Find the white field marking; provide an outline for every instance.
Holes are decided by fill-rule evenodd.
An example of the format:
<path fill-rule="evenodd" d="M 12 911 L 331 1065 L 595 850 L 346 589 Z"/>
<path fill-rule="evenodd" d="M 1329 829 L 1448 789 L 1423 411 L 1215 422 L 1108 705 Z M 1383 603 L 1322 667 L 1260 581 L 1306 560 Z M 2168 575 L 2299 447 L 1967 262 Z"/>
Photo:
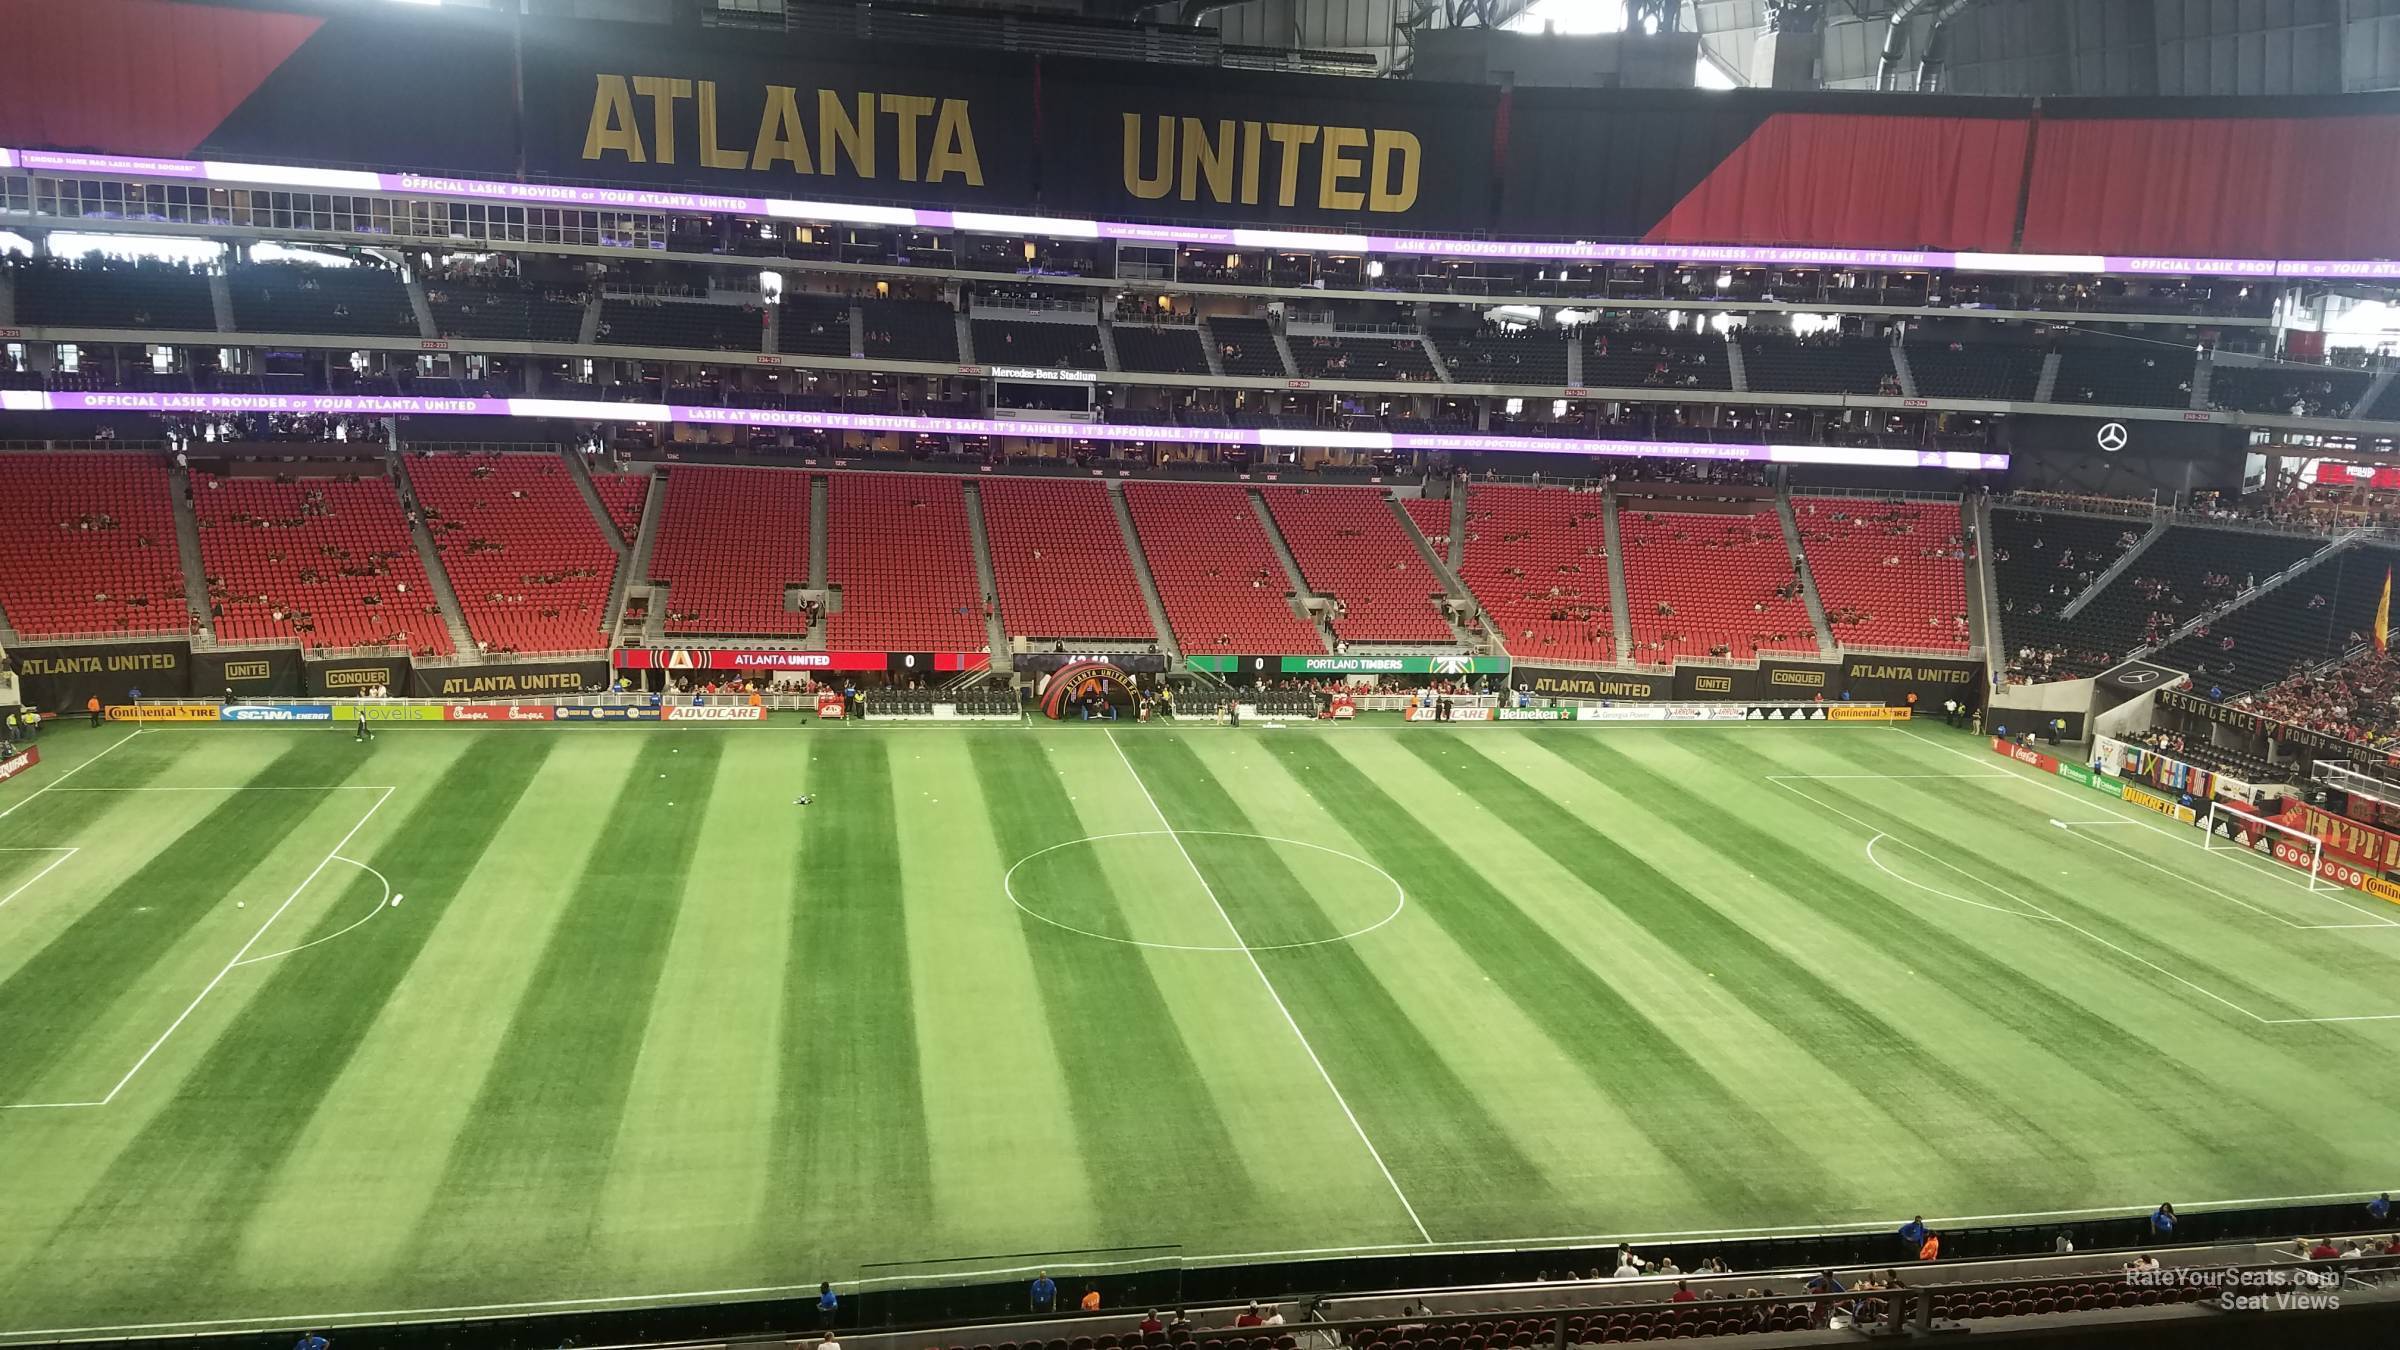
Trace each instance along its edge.
<path fill-rule="evenodd" d="M 1274 1004 L 1341 1109 L 1422 1239 L 1432 1243 L 1428 1230 L 1378 1150 L 1258 960 L 1163 811 L 1118 742 L 1112 728 L 1106 731 L 1110 744 L 1195 877 Z"/>
<path fill-rule="evenodd" d="M 104 786 L 58 787 L 57 791 L 95 793 L 219 793 L 264 791 L 291 792 L 392 791 L 389 785 L 342 784 L 329 786 L 245 785 L 232 787 L 212 786 Z"/>
<path fill-rule="evenodd" d="M 1970 779 L 2011 778 L 2016 776 L 2006 772 L 1986 772 L 1982 773 L 1942 773 L 1900 774 L 1865 773 L 1825 774 L 1783 774 L 1765 776 L 1771 781 L 1797 780 L 1908 779 Z"/>
<path fill-rule="evenodd" d="M 593 1309 L 629 1304 L 669 1304 L 816 1292 L 816 1285 L 788 1284 L 433 1307 L 256 1315 L 248 1317 L 79 1327 L 0 1330 L 0 1339 L 91 1337 L 210 1329 L 246 1329 L 307 1323 L 331 1325 L 492 1317 L 560 1310 Z M 1585 1234 L 1412 1243 L 1372 1244 L 1209 1254 L 1184 1258 L 1189 1265 L 1219 1265 L 1288 1258 L 1425 1252 L 1455 1255 L 1504 1254 L 1530 1250 L 1731 1238 L 1831 1234 L 1875 1234 L 1897 1230 L 1897 1221 L 1875 1221 L 1639 1233 Z M 1994 1223 L 2034 1223 L 2112 1217 L 2137 1218 L 2155 1205 L 2153 1200 L 2115 1206 L 1999 1214 L 1927 1217 L 1928 1226 L 1943 1229 Z M 2183 1212 L 2368 1199 L 2370 1191 L 2191 1202 Z M 954 1272 L 959 1279 L 1022 1274 L 1054 1264 Z M 851 1282 L 852 1289 L 902 1282 L 914 1277 L 893 1276 Z"/>
<path fill-rule="evenodd" d="M 397 898 L 393 894 L 388 878 L 371 866 L 347 857 L 338 857 L 334 860 L 351 865 L 374 876 L 383 885 L 383 893 L 366 915 L 334 933 L 283 950 L 237 960 L 234 964 L 238 966 L 261 962 L 286 956 L 344 935 L 367 922 L 387 907 L 387 901 L 396 904 Z"/>
<path fill-rule="evenodd" d="M 2011 770 L 1997 775 L 2020 783 L 2068 797 L 2095 809 L 2101 809 L 2114 818 L 2150 831 L 2177 843 L 2192 843 L 2147 820 L 2105 806 L 2105 800 L 2088 791 L 2074 792 L 2040 778 Z M 2311 890 L 2306 882 L 2289 875 L 2288 869 L 2275 868 L 2269 863 L 2270 870 L 2261 874 L 2315 896 L 2321 896 L 2356 912 L 2395 926 L 2389 918 L 2350 904 L 2328 893 Z M 2185 883 L 2228 899 L 2235 899 L 2210 886 L 2136 855 L 2124 854 L 2134 860 Z M 1981 763 L 1976 756 L 1930 739 L 1894 724 L 1893 730 L 1947 753 Z M 2109 851 L 2123 853 L 2120 849 L 2095 839 L 2088 841 Z M 2310 926 L 2283 919 L 2289 926 L 2304 928 Z M 2256 909 L 2245 902 L 2234 900 L 2237 904 Z M 2250 865 L 2255 870 L 2261 865 L 2254 862 Z"/>
<path fill-rule="evenodd" d="M 2120 818 L 2115 818 L 2093 821 L 2068 821 L 2050 817 L 2049 824 L 2062 829 L 2116 826 L 2130 825 L 2134 822 Z"/>
<path fill-rule="evenodd" d="M 1867 841 L 1865 850 L 1868 860 L 1880 870 L 1905 884 L 1937 896 L 1970 906 L 2016 917 L 2040 920 L 2041 916 L 1990 904 L 1936 889 L 1893 870 L 1875 855 L 1876 842 L 1892 838 L 1889 834 L 1878 833 Z M 1895 841 L 1909 847 L 1905 841 Z"/>
<path fill-rule="evenodd" d="M 106 755 L 143 733 L 144 728 L 136 728 L 86 759 L 61 773 L 57 778 L 4 809 L 0 809 L 0 818 L 4 818 L 45 793 L 58 790 L 66 780 Z"/>
<path fill-rule="evenodd" d="M 80 847 L 40 847 L 0 848 L 0 852 L 56 852 L 62 855 L 34 874 L 6 895 L 0 897 L 0 909 L 4 907 L 45 876 L 80 851 Z"/>
<path fill-rule="evenodd" d="M 202 1003 L 244 959 L 265 934 L 327 867 L 337 860 L 354 837 L 392 796 L 395 788 L 384 787 L 379 797 L 229 960 L 100 1100 L 83 1102 L 7 1104 L 0 1109 L 43 1109 L 106 1106 L 121 1092 Z"/>
<path fill-rule="evenodd" d="M 2270 1020 L 2138 954 L 2068 921 L 1925 849 L 1896 838 L 1895 842 L 2023 906 L 2030 914 L 2019 917 L 2040 917 L 2058 924 L 2147 967 L 2261 1024 Z M 1876 826 L 1786 783 L 1776 785 L 1875 834 L 1887 834 Z"/>
<path fill-rule="evenodd" d="M 1240 945 L 1181 944 L 1140 940 L 1094 932 L 1060 922 L 1029 907 L 1014 894 L 1011 878 L 1025 863 L 1064 848 L 1119 838 L 1152 838 L 1177 832 L 1142 830 L 1093 835 L 1066 841 L 1030 853 L 1010 866 L 1002 877 L 1004 894 L 1017 909 L 1040 922 L 1082 936 L 1129 946 L 1188 952 L 1233 952 L 1246 949 Z M 1372 933 L 1396 919 L 1406 907 L 1406 893 L 1397 879 L 1375 864 L 1346 851 L 1294 839 L 1243 832 L 1186 829 L 1180 834 L 1240 837 L 1307 848 L 1353 861 L 1379 874 L 1395 891 L 1395 905 L 1389 913 L 1366 927 L 1330 937 L 1299 942 L 1247 946 L 1249 951 L 1271 951 L 1312 947 L 1351 940 Z"/>

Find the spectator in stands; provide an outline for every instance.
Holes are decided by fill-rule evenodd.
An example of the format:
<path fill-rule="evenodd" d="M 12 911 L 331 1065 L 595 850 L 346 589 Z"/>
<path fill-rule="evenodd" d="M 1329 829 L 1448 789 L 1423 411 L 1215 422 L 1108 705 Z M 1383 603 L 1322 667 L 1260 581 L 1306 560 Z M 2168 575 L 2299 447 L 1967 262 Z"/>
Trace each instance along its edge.
<path fill-rule="evenodd" d="M 1680 1303 L 1695 1302 L 1698 1296 L 1691 1290 L 1686 1281 L 1679 1279 L 1676 1284 L 1674 1293 L 1670 1297 L 1671 1302 Z"/>
<path fill-rule="evenodd" d="M 1136 1328 L 1144 1338 L 1162 1335 L 1165 1328 L 1156 1310 L 1150 1310 Z"/>
<path fill-rule="evenodd" d="M 2339 1259 L 2344 1253 L 2329 1237 L 2320 1237 L 2308 1250 L 2307 1259 L 2312 1261 L 2331 1260 Z"/>
<path fill-rule="evenodd" d="M 1265 1324 L 1258 1304 L 1253 1302 L 1237 1315 L 1234 1324 L 1236 1328 L 1254 1328 Z"/>

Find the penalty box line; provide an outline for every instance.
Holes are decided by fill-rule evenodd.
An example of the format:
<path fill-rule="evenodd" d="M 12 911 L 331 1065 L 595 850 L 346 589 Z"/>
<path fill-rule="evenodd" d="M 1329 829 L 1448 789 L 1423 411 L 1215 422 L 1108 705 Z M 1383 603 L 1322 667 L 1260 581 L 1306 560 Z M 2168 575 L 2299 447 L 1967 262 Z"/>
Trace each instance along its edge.
<path fill-rule="evenodd" d="M 373 790 L 381 794 L 256 930 L 102 1097 L 91 1101 L 0 1104 L 2 1110 L 72 1109 L 106 1107 L 120 1094 L 199 1007 L 236 968 L 248 963 L 249 953 L 317 878 L 335 861 L 349 861 L 342 856 L 350 843 L 391 797 L 397 788 L 390 786 L 370 787 L 346 784 L 343 788 L 318 790 Z M 192 789 L 200 791 L 241 791 L 250 789 Z M 267 788 L 262 790 L 312 790 Z M 134 791 L 144 789 L 96 789 Z"/>
<path fill-rule="evenodd" d="M 1881 838 L 1885 838 L 2023 907 L 2018 917 L 2050 922 L 2138 963 L 2203 996 L 2262 1025 L 2290 1025 L 2353 1021 L 2400 1020 L 2400 1014 L 2383 1014 L 2346 1017 L 2273 1018 L 2258 1013 L 2162 965 L 2014 893 L 1934 852 L 1779 779 L 1775 785 Z M 1998 777 L 2021 781 L 2016 774 L 1944 775 L 1962 777 Z"/>

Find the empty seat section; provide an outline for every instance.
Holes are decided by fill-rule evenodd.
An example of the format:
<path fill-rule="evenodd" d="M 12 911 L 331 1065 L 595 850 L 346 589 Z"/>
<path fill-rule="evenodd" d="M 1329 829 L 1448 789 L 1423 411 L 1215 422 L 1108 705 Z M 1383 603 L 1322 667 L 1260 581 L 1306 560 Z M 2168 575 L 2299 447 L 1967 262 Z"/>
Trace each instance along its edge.
<path fill-rule="evenodd" d="M 978 484 L 1004 628 L 1013 638 L 1157 639 L 1106 485 L 1089 481 L 1004 478 Z"/>
<path fill-rule="evenodd" d="M 1635 660 L 1647 663 L 1710 658 L 1747 660 L 1762 652 L 1816 652 L 1814 626 L 1795 585 L 1795 575 L 1781 524 L 1774 510 L 1735 514 L 1665 513 L 1620 502 L 1619 526 Z"/>
<path fill-rule="evenodd" d="M 1643 387 L 1732 389 L 1725 339 L 1715 333 L 1679 329 L 1598 327 L 1587 332 L 1582 383 L 1589 388 Z"/>
<path fill-rule="evenodd" d="M 1287 335 L 1287 343 L 1303 377 L 1313 379 L 1344 378 L 1407 381 L 1433 381 L 1437 377 L 1421 341 L 1417 337 L 1389 338 L 1359 336 Z"/>
<path fill-rule="evenodd" d="M 1931 651 L 1959 651 L 1968 646 L 1961 515 L 1957 503 L 1796 497 L 1792 504 L 1814 583 L 1837 643 Z"/>
<path fill-rule="evenodd" d="M 1197 327 L 1192 325 L 1139 325 L 1120 322 L 1113 326 L 1113 338 L 1122 370 L 1135 372 L 1207 374 L 1210 369 Z"/>
<path fill-rule="evenodd" d="M 246 332 L 334 333 L 385 336 L 420 336 L 420 329 L 399 273 L 376 266 L 323 266 L 293 263 L 235 265 L 228 273 L 228 285 L 237 328 Z"/>
<path fill-rule="evenodd" d="M 1827 334 L 1798 337 L 1753 333 L 1745 329 L 1740 338 L 1748 384 L 1751 389 L 1827 393 L 1898 394 L 1897 377 L 1888 342 L 1883 338 Z"/>
<path fill-rule="evenodd" d="M 152 261 L 120 263 L 89 259 L 77 262 L 55 259 L 26 260 L 10 268 L 16 275 L 16 323 L 34 325 L 215 331 L 216 322 L 206 274 L 181 264 Z"/>
<path fill-rule="evenodd" d="M 2072 346 L 2063 348 L 2053 394 L 2053 402 L 2164 407 L 2189 407 L 2196 356 L 2191 347 L 2146 341 L 2106 347 Z"/>
<path fill-rule="evenodd" d="M 642 473 L 617 473 L 595 472 L 592 477 L 597 494 L 612 523 L 622 539 L 630 544 L 637 535 L 645 502 L 652 480 L 651 475 Z"/>
<path fill-rule="evenodd" d="M 409 476 L 472 635 L 486 650 L 534 653 L 596 650 L 606 645 L 604 631 L 618 557 L 570 476 L 570 469 L 556 453 L 422 454 L 409 457 Z"/>
<path fill-rule="evenodd" d="M 1096 371 L 1106 368 L 1097 327 L 1089 323 L 1065 323 L 976 319 L 972 323 L 975 352 L 979 363 Z"/>
<path fill-rule="evenodd" d="M 1216 347 L 1223 370 L 1230 375 L 1282 377 L 1288 374 L 1277 351 L 1273 334 L 1265 319 L 1219 315 L 1205 320 L 1209 338 Z"/>
<path fill-rule="evenodd" d="M 851 302 L 846 298 L 787 291 L 782 294 L 777 330 L 777 349 L 783 353 L 847 357 L 851 355 L 852 327 Z"/>
<path fill-rule="evenodd" d="M 2372 377 L 2366 371 L 2300 364 L 2238 365 L 2219 360 L 2211 366 L 2209 399 L 2216 408 L 2268 414 L 2329 417 L 2345 417 L 2367 389 Z"/>
<path fill-rule="evenodd" d="M 663 622 L 666 633 L 729 636 L 799 635 L 809 631 L 809 614 L 787 603 L 787 588 L 806 587 L 810 579 L 810 474 L 789 469 L 680 465 L 667 469 L 665 500 L 649 567 L 650 579 L 667 584 Z"/>
<path fill-rule="evenodd" d="M 1514 658 L 1527 661 L 1613 662 L 1616 658 L 1602 497 L 1596 494 L 1515 486 L 1470 486 L 1466 532 L 1458 572 Z"/>
<path fill-rule="evenodd" d="M 1941 342 L 1911 343 L 1906 352 L 1919 396 L 1930 398 L 1955 398 L 2006 401 L 2031 401 L 2037 394 L 2045 355 L 2040 349 L 2018 345 Z"/>
<path fill-rule="evenodd" d="M 583 297 L 548 289 L 514 278 L 497 277 L 471 280 L 428 279 L 421 284 L 439 336 L 570 344 L 579 340 L 586 307 Z"/>
<path fill-rule="evenodd" d="M 309 649 L 393 645 L 419 654 L 450 655 L 454 647 L 437 598 L 429 583 L 393 484 L 384 476 L 287 480 L 247 477 L 219 477 L 195 470 L 193 504 L 215 636 L 226 641 L 292 640 Z"/>
<path fill-rule="evenodd" d="M 0 607 L 19 636 L 29 637 L 188 632 L 189 615 L 175 529 L 169 474 L 163 461 L 150 455 L 123 453 L 42 453 L 0 455 Z"/>
<path fill-rule="evenodd" d="M 1513 332 L 1435 332 L 1434 342 L 1446 359 L 1453 378 L 1461 383 L 1565 386 L 1568 382 L 1569 339 L 1559 331 L 1531 329 Z"/>
<path fill-rule="evenodd" d="M 1436 605 L 1443 586 L 1391 510 L 1381 488 L 1265 488 L 1262 493 L 1310 591 L 1336 600 L 1332 627 L 1336 637 L 1349 642 L 1451 643 L 1457 639 Z"/>
<path fill-rule="evenodd" d="M 604 299 L 597 339 L 604 344 L 649 347 L 754 352 L 762 348 L 764 312 L 756 305 L 735 305 L 640 296 L 611 296 Z"/>
<path fill-rule="evenodd" d="M 959 358 L 955 310 L 941 302 L 882 300 L 863 302 L 859 308 L 863 325 L 865 356 L 944 362 L 956 362 Z"/>
<path fill-rule="evenodd" d="M 1178 644 L 1188 653 L 1321 653 L 1325 646 L 1316 628 L 1291 612 L 1288 578 L 1256 515 L 1249 493 L 1241 488 L 1190 483 L 1132 482 L 1124 487 L 1143 551 Z"/>
<path fill-rule="evenodd" d="M 841 591 L 841 608 L 827 617 L 828 644 L 837 650 L 980 651 L 989 646 L 963 491 L 957 479 L 924 475 L 844 473 L 828 476 L 828 581 Z"/>

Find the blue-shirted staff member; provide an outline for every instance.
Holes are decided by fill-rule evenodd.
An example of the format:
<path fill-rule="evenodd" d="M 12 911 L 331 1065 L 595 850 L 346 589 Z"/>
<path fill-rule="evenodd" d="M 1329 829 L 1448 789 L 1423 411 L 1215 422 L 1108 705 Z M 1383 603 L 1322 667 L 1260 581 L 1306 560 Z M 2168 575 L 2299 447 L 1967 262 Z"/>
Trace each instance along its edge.
<path fill-rule="evenodd" d="M 294 1350 L 328 1350 L 330 1343 L 328 1339 L 315 1331 L 308 1331 L 295 1344 Z"/>
<path fill-rule="evenodd" d="M 839 1299 L 829 1282 L 821 1282 L 817 1308 L 821 1325 L 829 1329 L 833 1326 L 837 1318 L 839 1307 Z"/>
<path fill-rule="evenodd" d="M 1055 1311 L 1057 1292 L 1056 1284 L 1045 1272 L 1039 1272 L 1029 1288 L 1031 1311 L 1037 1314 L 1048 1314 Z"/>

